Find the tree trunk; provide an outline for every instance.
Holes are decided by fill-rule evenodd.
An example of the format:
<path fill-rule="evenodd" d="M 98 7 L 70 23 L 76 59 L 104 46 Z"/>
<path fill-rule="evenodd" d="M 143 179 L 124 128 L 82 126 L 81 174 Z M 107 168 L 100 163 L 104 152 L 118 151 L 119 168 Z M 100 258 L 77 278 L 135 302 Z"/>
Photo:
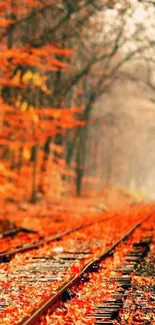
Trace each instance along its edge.
<path fill-rule="evenodd" d="M 33 145 L 32 152 L 31 160 L 33 163 L 32 180 L 32 190 L 31 194 L 30 203 L 36 203 L 37 199 L 37 172 L 38 160 L 38 156 L 39 146 L 37 143 L 34 147 Z"/>
<path fill-rule="evenodd" d="M 75 170 L 76 174 L 76 183 L 75 181 L 76 188 L 76 192 L 77 196 L 81 196 L 82 184 L 83 179 L 84 175 L 85 163 L 86 155 L 86 151 L 87 133 L 87 124 L 85 127 L 80 129 L 78 145 L 76 149 L 76 166 Z"/>

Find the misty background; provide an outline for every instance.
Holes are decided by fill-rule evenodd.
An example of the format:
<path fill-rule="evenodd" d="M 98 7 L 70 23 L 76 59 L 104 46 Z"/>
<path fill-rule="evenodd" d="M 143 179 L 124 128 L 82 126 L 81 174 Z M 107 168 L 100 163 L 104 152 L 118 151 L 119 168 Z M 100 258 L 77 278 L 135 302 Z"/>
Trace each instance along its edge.
<path fill-rule="evenodd" d="M 154 55 L 154 32 L 155 4 L 150 1 L 133 1 L 132 14 L 126 15 L 126 21 L 129 19 L 128 27 L 125 32 L 126 36 L 124 43 L 119 54 L 124 56 L 124 52 L 129 51 L 137 47 L 137 41 L 144 45 L 149 40 L 149 45 L 146 52 L 140 53 L 125 63 L 117 73 L 116 79 L 106 93 L 102 95 L 96 102 L 92 111 L 91 116 L 92 121 L 88 129 L 88 134 L 89 142 L 87 149 L 85 168 L 86 181 L 84 183 L 83 190 L 85 194 L 91 189 L 101 192 L 104 187 L 115 187 L 125 189 L 130 193 L 136 193 L 143 198 L 155 199 L 155 97 L 155 91 L 154 82 L 155 78 Z M 111 18 L 114 24 L 114 19 L 117 15 L 114 8 L 107 14 L 109 18 L 108 25 Z M 139 36 L 131 37 L 130 33 L 140 30 Z M 138 5 L 137 6 L 134 12 L 134 5 Z M 118 7 L 122 5 L 118 3 Z"/>

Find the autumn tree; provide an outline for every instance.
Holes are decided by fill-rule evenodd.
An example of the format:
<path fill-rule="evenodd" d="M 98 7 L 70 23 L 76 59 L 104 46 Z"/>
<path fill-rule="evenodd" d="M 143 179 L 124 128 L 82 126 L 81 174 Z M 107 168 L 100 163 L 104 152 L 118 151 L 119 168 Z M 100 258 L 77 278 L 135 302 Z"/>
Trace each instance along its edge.
<path fill-rule="evenodd" d="M 13 0 L 0 5 L 3 9 L 0 22 L 1 58 L 1 99 L 4 109 L 1 115 L 4 143 L 1 148 L 3 159 L 9 157 L 10 167 L 17 170 L 19 175 L 24 168 L 33 163 L 32 202 L 36 199 L 37 190 L 44 193 L 44 181 L 48 162 L 52 159 L 54 168 L 61 166 L 62 170 L 61 175 L 63 181 L 71 181 L 71 176 L 67 176 L 66 165 L 70 168 L 72 178 L 76 180 L 76 186 L 77 194 L 80 195 L 82 181 L 86 164 L 85 154 L 88 143 L 88 128 L 91 123 L 91 112 L 97 100 L 103 94 L 110 91 L 111 87 L 118 78 L 124 78 L 124 67 L 128 61 L 145 57 L 153 44 L 151 34 L 148 38 L 145 25 L 141 22 L 137 22 L 135 19 L 139 2 L 128 1 L 122 0 L 118 2 L 113 0 L 90 0 L 80 1 L 60 0 L 55 3 L 54 1 L 26 0 L 21 3 Z M 149 15 L 151 4 L 143 3 L 144 8 Z M 131 22 L 134 23 L 131 29 Z"/>
<path fill-rule="evenodd" d="M 30 176 L 30 167 L 31 163 L 33 167 L 32 178 L 32 190 L 31 201 L 36 202 L 38 188 L 43 191 L 43 176 L 46 169 L 46 157 L 49 144 L 49 140 L 57 134 L 57 129 L 62 132 L 80 123 L 75 120 L 74 115 L 80 108 L 54 108 L 49 100 L 52 91 L 48 84 L 49 75 L 60 70 L 64 74 L 67 70 L 67 64 L 64 59 L 71 56 L 73 50 L 67 49 L 62 49 L 58 46 L 51 44 L 42 42 L 38 47 L 31 43 L 31 39 L 36 33 L 36 28 L 33 20 L 36 16 L 41 31 L 43 25 L 38 16 L 52 7 L 48 2 L 36 1 L 25 1 L 22 5 L 13 0 L 11 3 L 6 2 L 0 21 L 2 28 L 0 37 L 2 42 L 1 49 L 1 61 L 0 67 L 1 79 L 0 77 L 1 93 L 1 157 L 8 169 L 16 170 L 18 183 Z M 19 189 L 21 193 L 21 186 Z"/>

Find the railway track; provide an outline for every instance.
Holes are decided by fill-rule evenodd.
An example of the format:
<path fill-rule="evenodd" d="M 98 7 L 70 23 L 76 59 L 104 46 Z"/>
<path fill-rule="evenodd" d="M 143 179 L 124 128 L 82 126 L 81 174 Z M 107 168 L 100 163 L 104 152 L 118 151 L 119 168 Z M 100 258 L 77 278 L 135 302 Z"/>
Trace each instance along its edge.
<path fill-rule="evenodd" d="M 104 213 L 105 217 L 101 217 L 94 221 L 88 222 L 84 224 L 82 223 L 73 227 L 63 231 L 59 231 L 55 234 L 50 235 L 46 237 L 43 236 L 36 230 L 29 229 L 21 226 L 17 226 L 11 221 L 6 219 L 4 220 L 0 220 L 0 262 L 7 262 L 18 253 L 22 253 L 30 250 L 37 249 L 44 244 L 60 240 L 67 235 L 71 234 L 77 231 L 88 227 L 97 223 L 104 222 L 111 219 L 115 217 L 108 216 L 108 212 L 106 210 Z M 50 225 L 50 220 L 48 217 L 48 222 Z M 5 248 L 3 251 L 3 247 Z M 19 234 L 19 239 L 18 237 Z"/>
<path fill-rule="evenodd" d="M 153 215 L 149 215 L 148 217 L 135 224 L 122 236 L 106 250 L 95 258 L 94 258 L 83 266 L 81 270 L 73 277 L 70 279 L 59 288 L 58 289 L 56 293 L 47 299 L 32 313 L 30 317 L 26 317 L 20 324 L 25 325 L 29 325 L 36 324 L 36 323 L 42 314 L 46 313 L 49 308 L 53 310 L 57 305 L 60 301 L 70 299 L 74 297 L 74 292 L 70 294 L 68 290 L 78 285 L 82 282 L 88 281 L 89 279 L 89 273 L 96 272 L 98 271 L 101 262 L 103 261 L 110 256 L 119 245 L 130 237 L 136 229 L 140 227 L 145 221 Z M 117 281 L 126 286 L 130 285 L 129 284 L 127 276 L 125 279 L 121 276 L 120 278 L 115 277 L 112 281 L 119 280 Z M 106 322 L 98 322 L 94 324 L 104 324 L 111 325 L 114 323 L 108 323 L 106 318 Z M 136 256 L 131 256 L 131 260 L 132 262 L 135 257 Z M 103 316 L 100 313 L 99 317 Z M 94 315 L 92 315 L 92 318 L 94 318 Z M 113 308 L 112 306 L 108 308 Z M 106 305 L 105 307 L 102 308 L 106 308 Z"/>
<path fill-rule="evenodd" d="M 151 257 L 150 247 L 155 242 L 155 232 L 154 223 L 152 222 L 152 229 L 146 228 L 145 233 L 141 223 L 136 225 L 126 236 L 127 241 L 120 244 L 113 256 L 101 255 L 100 266 L 100 271 L 91 277 L 91 269 L 85 269 L 87 277 L 86 284 L 83 286 L 82 276 L 81 280 L 71 286 L 72 297 L 69 297 L 67 302 L 63 303 L 63 294 L 59 299 L 59 303 L 54 305 L 55 301 L 51 301 L 50 308 L 48 305 L 48 310 L 43 306 L 38 310 L 22 324 L 26 325 L 33 324 L 38 324 L 42 325 L 51 324 L 76 324 L 121 325 L 127 324 L 138 325 L 151 325 L 155 324 L 155 319 L 154 315 L 155 309 L 155 296 L 153 282 L 153 271 L 153 259 L 152 262 L 152 280 L 146 278 L 134 276 L 136 269 L 143 269 L 144 261 L 149 254 Z M 41 315 L 46 312 L 46 316 L 41 319 Z M 99 289 L 97 292 L 97 282 L 99 285 Z M 90 271 L 90 279 L 87 278 Z M 147 225 L 146 219 L 144 223 Z M 151 280 L 152 282 L 152 290 L 151 287 Z M 109 263 L 110 268 L 107 267 Z"/>
<path fill-rule="evenodd" d="M 19 253 L 10 251 L 12 259 L 9 262 L 1 263 L 0 274 L 0 324 L 34 324 L 43 312 L 44 314 L 50 306 L 54 306 L 62 299 L 66 299 L 67 290 L 76 284 L 80 283 L 82 278 L 84 282 L 87 281 L 86 273 L 96 272 L 101 261 L 105 259 L 126 239 L 144 222 L 144 219 L 137 223 L 138 216 L 133 218 L 131 227 L 128 223 L 130 219 L 129 217 L 124 220 L 115 214 L 112 218 L 105 218 L 98 223 L 94 222 L 84 225 L 76 227 L 71 230 L 40 242 L 29 247 L 24 247 L 24 251 L 20 249 Z M 116 235 L 116 227 L 119 222 L 119 228 Z M 9 252 L 5 252 L 6 258 Z"/>
<path fill-rule="evenodd" d="M 60 240 L 64 237 L 82 229 L 95 225 L 97 223 L 101 223 L 106 221 L 112 219 L 112 217 L 108 217 L 104 218 L 101 218 L 97 221 L 91 222 L 74 227 L 65 231 L 61 232 L 58 234 L 46 237 L 45 238 L 39 235 L 36 231 L 22 227 L 15 227 L 15 225 L 12 229 L 8 229 L 0 233 L 0 239 L 2 238 L 11 237 L 11 238 L 19 234 L 20 232 L 26 234 L 38 234 L 39 239 L 37 241 L 29 243 L 25 242 L 11 249 L 6 250 L 4 251 L 0 251 L 0 262 L 8 262 L 12 259 L 11 258 L 15 256 L 15 254 L 29 251 L 33 249 L 38 249 L 39 247 L 44 245 L 48 243 Z M 28 239 L 29 241 L 29 236 Z"/>
<path fill-rule="evenodd" d="M 107 218 L 103 218 L 95 222 L 91 222 L 84 225 L 77 226 L 58 235 L 45 238 L 38 243 L 31 244 L 25 247 L 20 247 L 14 250 L 10 250 L 2 253 L 1 256 L 0 279 L 0 324 L 14 324 L 18 323 L 18 319 L 24 318 L 25 314 L 25 304 L 30 303 L 32 295 L 39 291 L 37 304 L 48 296 L 53 291 L 53 295 L 57 289 L 64 281 L 64 279 L 68 280 L 71 275 L 68 271 L 73 269 L 77 261 L 85 261 L 91 254 L 88 248 L 81 247 L 81 243 L 77 241 L 77 248 L 74 255 L 65 251 L 65 256 L 59 256 L 59 249 L 57 252 L 57 245 L 66 240 L 66 238 L 71 239 L 74 233 L 79 233 L 93 227 L 96 223 L 101 225 L 115 218 L 109 217 Z M 51 249 L 50 255 L 49 253 L 49 249 Z M 10 310 L 10 305 L 11 307 L 11 313 Z"/>
<path fill-rule="evenodd" d="M 29 216 L 24 216 L 24 220 L 22 214 L 19 223 L 19 218 L 13 217 L 12 220 L 0 219 L 0 257 L 1 261 L 9 259 L 9 255 L 12 258 L 14 254 L 37 248 L 47 242 L 61 239 L 65 235 L 75 231 L 79 228 L 83 227 L 87 227 L 87 225 L 97 222 L 97 220 L 101 220 L 106 219 L 108 215 L 107 210 L 96 212 L 90 211 L 87 216 L 86 212 L 75 212 L 75 207 L 71 213 L 68 207 L 66 210 L 65 205 L 63 208 L 52 211 L 48 214 L 46 210 L 47 216 L 41 215 L 39 210 L 33 217 L 33 229 L 28 229 L 31 225 L 31 220 Z M 67 226 L 66 223 L 66 213 L 67 215 Z M 45 220 L 42 224 L 42 217 Z M 17 222 L 18 226 L 13 222 Z M 5 257 L 8 252 L 7 258 Z"/>

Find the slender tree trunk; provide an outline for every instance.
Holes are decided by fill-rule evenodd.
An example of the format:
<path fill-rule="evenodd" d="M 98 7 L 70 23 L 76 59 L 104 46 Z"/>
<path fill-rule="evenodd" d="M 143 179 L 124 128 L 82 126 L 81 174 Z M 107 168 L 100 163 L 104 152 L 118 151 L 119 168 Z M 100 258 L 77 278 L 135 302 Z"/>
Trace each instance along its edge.
<path fill-rule="evenodd" d="M 86 156 L 86 149 L 87 137 L 88 133 L 87 124 L 85 127 L 80 129 L 78 145 L 76 149 L 76 166 L 75 170 L 76 174 L 76 183 L 75 181 L 76 188 L 76 192 L 77 196 L 81 196 L 82 184 L 83 179 L 84 175 L 85 164 Z"/>
<path fill-rule="evenodd" d="M 37 172 L 38 160 L 38 156 L 39 146 L 38 144 L 36 145 L 32 148 L 32 157 L 31 159 L 33 162 L 32 179 L 32 188 L 30 202 L 32 203 L 36 203 L 37 199 Z"/>
<path fill-rule="evenodd" d="M 49 158 L 50 150 L 51 137 L 49 137 L 46 142 L 44 146 L 43 153 L 42 161 L 40 171 L 40 178 L 38 187 L 38 191 L 43 194 L 45 194 L 44 187 L 44 182 L 45 174 L 47 170 L 47 166 Z"/>

